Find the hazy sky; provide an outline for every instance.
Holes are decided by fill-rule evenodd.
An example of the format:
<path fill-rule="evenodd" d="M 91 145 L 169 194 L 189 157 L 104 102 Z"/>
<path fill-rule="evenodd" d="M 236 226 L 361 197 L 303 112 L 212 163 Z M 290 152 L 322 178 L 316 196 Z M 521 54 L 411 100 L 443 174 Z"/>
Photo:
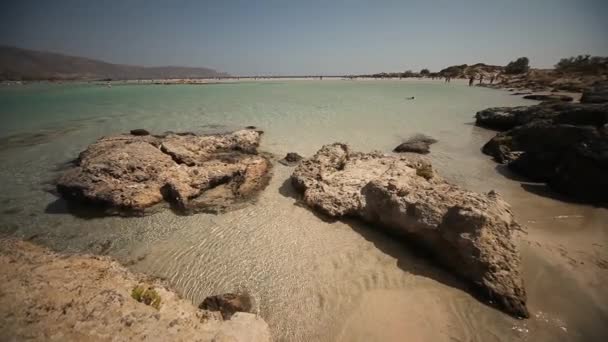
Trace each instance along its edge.
<path fill-rule="evenodd" d="M 235 74 L 336 74 L 415 70 L 426 67 L 436 71 L 448 65 L 480 62 L 503 64 L 519 56 L 528 56 L 535 67 L 551 67 L 562 57 L 579 54 L 608 55 L 608 0 L 509 0 L 341 1 L 291 1 L 287 0 L 267 1 L 167 1 L 133 0 L 116 1 L 56 0 L 1 0 L 0 5 L 0 44 L 59 52 L 126 64 L 204 66 Z"/>

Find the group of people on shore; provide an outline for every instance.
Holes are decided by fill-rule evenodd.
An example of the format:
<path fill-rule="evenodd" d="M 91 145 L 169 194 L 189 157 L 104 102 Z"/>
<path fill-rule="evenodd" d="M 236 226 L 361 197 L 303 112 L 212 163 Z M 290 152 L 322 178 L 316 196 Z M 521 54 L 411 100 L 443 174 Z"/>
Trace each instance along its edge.
<path fill-rule="evenodd" d="M 469 79 L 469 86 L 473 86 L 476 78 L 473 74 Z M 493 84 L 496 79 L 496 77 L 495 75 L 491 75 L 489 80 L 489 84 Z M 483 84 L 484 77 L 481 73 L 479 76 L 479 84 Z"/>

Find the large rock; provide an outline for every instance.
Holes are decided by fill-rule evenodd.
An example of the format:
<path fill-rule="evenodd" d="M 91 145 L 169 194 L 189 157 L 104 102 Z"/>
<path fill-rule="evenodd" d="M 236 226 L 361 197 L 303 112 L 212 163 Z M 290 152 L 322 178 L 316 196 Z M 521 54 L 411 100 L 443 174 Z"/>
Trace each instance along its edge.
<path fill-rule="evenodd" d="M 601 81 L 595 83 L 589 88 L 584 91 L 581 98 L 581 103 L 608 103 L 608 81 Z"/>
<path fill-rule="evenodd" d="M 244 294 L 226 293 L 223 294 L 206 297 L 203 302 L 199 306 L 199 308 L 210 311 L 219 311 L 224 319 L 230 319 L 236 312 L 251 312 L 253 305 L 250 295 Z"/>
<path fill-rule="evenodd" d="M 493 301 L 505 311 L 515 316 L 528 317 L 526 305 L 526 295 L 520 271 L 520 257 L 512 238 L 513 231 L 518 228 L 508 204 L 495 193 L 479 194 L 464 190 L 446 181 L 434 172 L 428 159 L 419 155 L 391 156 L 377 153 L 359 153 L 351 151 L 347 145 L 337 143 L 324 146 L 311 158 L 303 161 L 295 170 L 291 179 L 295 188 L 303 194 L 303 201 L 313 209 L 335 218 L 353 216 L 384 227 L 388 230 L 426 248 L 448 269 L 474 286 L 481 295 Z"/>
<path fill-rule="evenodd" d="M 407 152 L 423 154 L 428 154 L 430 151 L 430 145 L 436 143 L 437 141 L 436 139 L 426 136 L 422 134 L 416 134 L 405 141 L 396 147 L 392 151 L 401 153 L 402 152 Z"/>
<path fill-rule="evenodd" d="M 482 147 L 482 151 L 494 157 L 497 162 L 508 164 L 512 170 L 535 181 L 545 182 L 555 190 L 581 201 L 600 202 L 608 202 L 608 179 L 604 175 L 608 174 L 608 104 L 564 104 L 560 105 L 542 105 L 525 108 L 519 107 L 514 108 L 488 109 L 477 114 L 477 120 L 485 125 L 495 124 L 504 117 L 510 117 L 515 126 L 503 125 L 510 130 L 498 134 Z"/>
<path fill-rule="evenodd" d="M 538 105 L 513 107 L 495 107 L 482 110 L 476 113 L 476 125 L 487 128 L 499 130 L 506 130 L 535 121 L 548 121 L 562 124 L 585 125 L 601 126 L 608 121 L 608 104 L 547 103 Z"/>
<path fill-rule="evenodd" d="M 106 209 L 109 214 L 141 214 L 147 209 L 164 201 L 169 202 L 173 208 L 186 213 L 201 211 L 221 211 L 252 197 L 266 186 L 270 176 L 271 164 L 267 158 L 257 153 L 261 133 L 250 129 L 227 134 L 201 136 L 192 134 L 181 135 L 172 133 L 162 136 L 121 135 L 101 138 L 82 152 L 73 167 L 64 172 L 57 180 L 57 191 L 68 200 L 96 204 Z"/>
<path fill-rule="evenodd" d="M 189 301 L 184 299 L 160 280 L 132 272 L 117 262 L 107 257 L 78 254 L 59 254 L 31 243 L 12 239 L 0 238 L 0 339 L 4 341 L 215 341 L 266 342 L 271 341 L 270 329 L 265 321 L 255 314 L 240 312 L 233 315 L 230 320 L 224 320 L 216 313 L 197 308 Z M 134 290 L 139 288 L 152 289 L 159 300 L 157 305 L 147 305 L 135 299 Z"/>

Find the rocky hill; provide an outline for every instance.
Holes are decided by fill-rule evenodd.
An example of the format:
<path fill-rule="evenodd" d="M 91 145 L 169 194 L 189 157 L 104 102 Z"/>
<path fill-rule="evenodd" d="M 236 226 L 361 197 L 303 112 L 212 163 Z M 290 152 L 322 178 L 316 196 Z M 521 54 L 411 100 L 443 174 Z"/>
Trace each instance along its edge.
<path fill-rule="evenodd" d="M 197 68 L 172 66 L 152 67 L 135 66 L 109 63 L 97 60 L 48 52 L 30 50 L 5 46 L 0 46 L 0 80 L 54 80 L 103 79 L 147 79 L 170 78 L 200 78 L 228 76 L 229 75 L 207 68 Z"/>

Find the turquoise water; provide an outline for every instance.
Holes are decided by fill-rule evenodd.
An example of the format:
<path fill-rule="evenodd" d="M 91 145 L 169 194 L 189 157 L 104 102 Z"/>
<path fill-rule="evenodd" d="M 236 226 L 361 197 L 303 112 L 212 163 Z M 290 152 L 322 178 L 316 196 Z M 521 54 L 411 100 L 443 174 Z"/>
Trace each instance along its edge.
<path fill-rule="evenodd" d="M 529 246 L 550 236 L 547 247 L 574 240 L 568 251 L 595 247 L 580 234 L 605 244 L 608 218 L 607 210 L 566 203 L 533 194 L 520 187 L 520 183 L 498 174 L 495 164 L 478 150 L 494 133 L 472 126 L 474 112 L 492 106 L 514 106 L 534 103 L 501 91 L 428 81 L 307 81 L 248 82 L 206 85 L 112 85 L 81 84 L 9 86 L 0 87 L 0 174 L 2 178 L 0 231 L 27 238 L 60 250 L 109 254 L 130 265 L 131 269 L 165 278 L 182 295 L 197 304 L 208 294 L 244 289 L 253 294 L 260 314 L 268 321 L 277 340 L 333 340 L 340 335 L 343 320 L 357 310 L 361 297 L 378 290 L 391 290 L 398 296 L 416 290 L 431 298 L 440 298 L 450 316 L 450 338 L 461 340 L 594 340 L 607 333 L 602 324 L 607 316 L 606 292 L 572 277 L 564 277 L 560 272 L 571 272 L 562 265 L 551 266 Z M 324 223 L 308 210 L 298 205 L 287 180 L 292 169 L 276 164 L 272 182 L 254 205 L 222 215 L 177 216 L 167 211 L 143 218 L 78 218 L 66 212 L 64 203 L 45 190 L 62 166 L 99 137 L 141 127 L 155 132 L 174 131 L 204 132 L 230 130 L 254 124 L 265 132 L 261 149 L 280 156 L 292 151 L 308 156 L 324 144 L 341 140 L 362 151 L 378 150 L 388 152 L 411 134 L 424 133 L 440 140 L 432 148 L 431 158 L 439 172 L 451 181 L 475 191 L 498 190 L 513 206 L 518 219 L 528 227 L 531 237 L 523 239 L 524 265 L 532 313 L 543 313 L 523 324 L 482 304 L 452 285 L 452 277 L 407 252 L 403 246 L 366 226 L 351 222 Z M 543 289 L 559 278 L 559 284 L 548 292 Z M 412 314 L 425 315 L 424 308 L 412 308 Z M 583 319 L 580 302 L 590 315 Z M 576 219 L 555 219 L 564 215 Z"/>

